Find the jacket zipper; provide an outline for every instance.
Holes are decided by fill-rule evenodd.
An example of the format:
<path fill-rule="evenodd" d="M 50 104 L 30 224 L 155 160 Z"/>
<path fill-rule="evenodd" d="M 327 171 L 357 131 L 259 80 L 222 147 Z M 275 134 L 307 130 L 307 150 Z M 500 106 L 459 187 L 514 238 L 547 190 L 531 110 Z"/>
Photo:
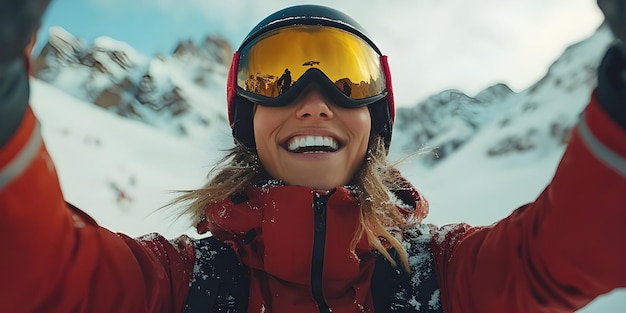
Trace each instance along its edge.
<path fill-rule="evenodd" d="M 324 298 L 323 291 L 323 280 L 322 276 L 323 272 L 323 265 L 326 236 L 326 211 L 328 199 L 332 193 L 320 194 L 319 192 L 315 192 L 313 197 L 314 211 L 314 236 L 311 273 L 311 285 L 313 298 L 316 302 L 320 312 L 330 313 L 331 311 Z"/>

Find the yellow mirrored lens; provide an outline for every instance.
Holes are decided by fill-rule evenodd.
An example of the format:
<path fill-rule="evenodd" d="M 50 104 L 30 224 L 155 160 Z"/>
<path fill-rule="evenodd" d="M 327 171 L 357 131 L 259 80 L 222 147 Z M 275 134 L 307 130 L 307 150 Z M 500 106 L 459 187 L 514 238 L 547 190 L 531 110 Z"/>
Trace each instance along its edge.
<path fill-rule="evenodd" d="M 241 50 L 238 71 L 237 83 L 240 88 L 252 93 L 273 98 L 278 96 L 303 76 L 306 71 L 312 68 L 317 68 L 322 72 L 345 94 L 353 99 L 363 99 L 378 95 L 385 91 L 386 83 L 380 67 L 380 56 L 362 39 L 351 33 L 332 27 L 313 25 L 299 25 L 274 30 L 256 39 Z"/>

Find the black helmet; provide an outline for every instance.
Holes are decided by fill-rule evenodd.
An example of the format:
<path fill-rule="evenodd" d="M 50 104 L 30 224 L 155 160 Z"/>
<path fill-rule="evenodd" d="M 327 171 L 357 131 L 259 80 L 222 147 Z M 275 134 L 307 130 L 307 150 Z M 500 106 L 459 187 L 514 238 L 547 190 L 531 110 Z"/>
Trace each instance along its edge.
<path fill-rule="evenodd" d="M 241 95 L 237 88 L 237 79 L 240 53 L 245 46 L 266 33 L 284 27 L 300 25 L 316 25 L 332 27 L 348 32 L 357 36 L 367 43 L 380 57 L 380 67 L 384 77 L 383 94 L 373 102 L 367 103 L 372 120 L 372 133 L 383 138 L 387 149 L 390 144 L 393 123 L 395 116 L 394 100 L 390 74 L 386 56 L 382 54 L 376 45 L 371 41 L 362 27 L 354 19 L 339 11 L 328 7 L 317 5 L 297 5 L 280 10 L 270 15 L 255 26 L 245 38 L 235 53 L 229 72 L 227 86 L 227 96 L 229 120 L 234 138 L 243 144 L 251 148 L 255 148 L 255 143 L 253 129 L 253 105 L 251 100 Z"/>

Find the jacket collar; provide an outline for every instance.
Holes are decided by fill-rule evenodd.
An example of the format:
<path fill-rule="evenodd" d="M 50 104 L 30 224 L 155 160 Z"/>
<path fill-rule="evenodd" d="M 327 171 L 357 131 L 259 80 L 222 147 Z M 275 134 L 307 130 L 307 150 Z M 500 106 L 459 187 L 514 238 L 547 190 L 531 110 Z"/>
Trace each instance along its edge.
<path fill-rule="evenodd" d="M 281 194 L 283 190 L 290 192 L 295 192 L 299 195 L 303 195 L 316 193 L 324 193 L 325 191 L 302 186 L 292 186 L 286 185 L 283 181 L 276 179 L 267 179 L 248 187 L 242 192 L 234 194 L 227 199 L 212 205 L 208 205 L 205 209 L 205 216 L 196 226 L 198 233 L 203 234 L 210 231 L 215 232 L 211 230 L 211 218 L 208 213 L 218 207 L 227 212 L 227 208 L 240 205 L 245 203 L 249 209 L 256 203 L 262 203 L 265 201 L 271 201 L 272 194 Z M 408 224 L 420 224 L 428 214 L 429 206 L 428 202 L 418 190 L 407 180 L 403 177 L 399 176 L 398 183 L 395 189 L 391 191 L 392 200 L 397 206 L 399 211 L 405 218 Z M 356 201 L 356 187 L 348 185 L 334 189 L 328 192 L 333 192 L 337 191 L 342 197 Z M 220 221 L 225 222 L 224 216 L 218 216 Z"/>
<path fill-rule="evenodd" d="M 369 283 L 372 276 L 376 257 L 365 237 L 352 249 L 352 239 L 360 224 L 361 210 L 353 187 L 342 187 L 327 191 L 316 190 L 300 186 L 288 186 L 279 181 L 272 180 L 249 186 L 241 193 L 205 208 L 205 218 L 197 226 L 199 233 L 211 232 L 213 236 L 230 245 L 243 265 L 250 270 L 249 312 L 269 307 L 271 311 L 292 311 L 316 309 L 311 297 L 312 263 L 317 220 L 315 215 L 316 201 L 323 196 L 325 239 L 323 261 L 324 296 L 330 306 L 339 312 L 353 311 L 355 307 L 373 308 Z M 422 200 L 414 189 L 405 189 L 395 193 L 398 203 L 403 203 L 397 208 L 405 215 L 407 222 L 419 220 L 420 208 Z M 278 309 L 277 304 L 298 303 L 292 308 Z M 407 199 L 415 205 L 409 205 L 402 199 Z"/>

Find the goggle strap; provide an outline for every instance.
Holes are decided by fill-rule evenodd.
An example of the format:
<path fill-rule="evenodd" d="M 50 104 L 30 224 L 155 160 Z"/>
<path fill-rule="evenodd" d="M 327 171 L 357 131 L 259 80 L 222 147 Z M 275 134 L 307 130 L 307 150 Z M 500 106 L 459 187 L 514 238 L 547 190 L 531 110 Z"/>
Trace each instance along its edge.
<path fill-rule="evenodd" d="M 229 111 L 228 117 L 231 128 L 234 124 L 234 115 L 235 109 L 234 107 L 235 97 L 237 93 L 237 72 L 239 61 L 240 51 L 236 51 L 233 56 L 233 57 L 229 71 L 227 81 L 227 93 L 228 113 Z"/>
<path fill-rule="evenodd" d="M 254 106 L 250 101 L 240 96 L 233 96 L 233 111 L 228 113 L 233 116 L 232 122 L 232 133 L 234 138 L 240 143 L 248 147 L 256 147 L 255 142 L 253 126 Z"/>
<path fill-rule="evenodd" d="M 391 77 L 390 68 L 388 64 L 388 57 L 385 55 L 381 55 L 380 60 L 381 68 L 386 81 L 387 99 L 389 110 L 390 117 L 392 124 L 395 120 L 395 103 Z"/>

